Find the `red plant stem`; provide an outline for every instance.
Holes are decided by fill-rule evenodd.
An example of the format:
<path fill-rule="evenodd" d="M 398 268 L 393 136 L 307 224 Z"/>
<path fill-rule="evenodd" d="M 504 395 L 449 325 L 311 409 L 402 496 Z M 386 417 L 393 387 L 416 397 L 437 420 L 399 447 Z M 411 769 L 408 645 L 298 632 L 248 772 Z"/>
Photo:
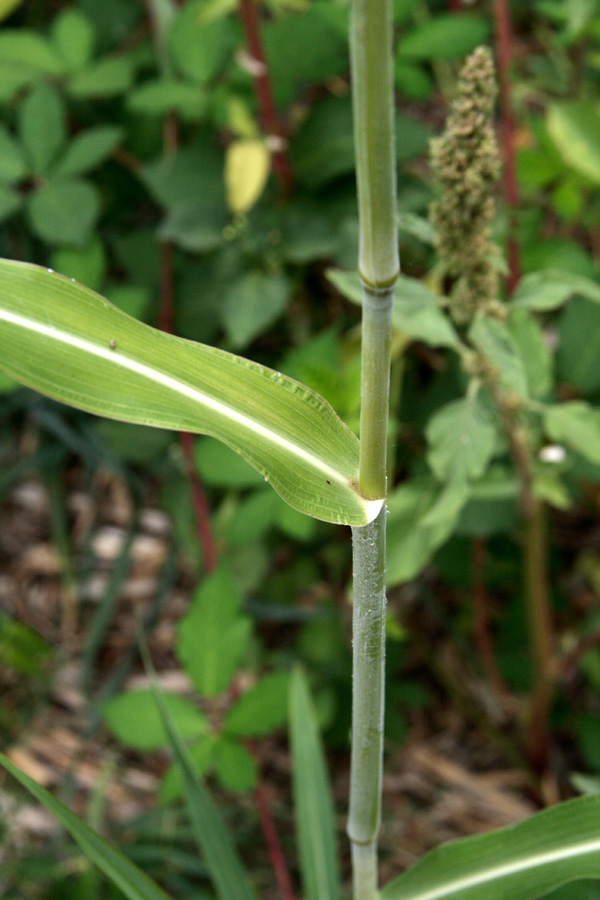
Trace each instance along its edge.
<path fill-rule="evenodd" d="M 287 139 L 275 106 L 268 67 L 261 40 L 259 11 L 256 0 L 240 0 L 239 13 L 252 63 L 252 71 L 260 113 L 262 129 L 274 144 L 272 154 L 274 171 L 285 195 L 290 195 L 293 183 L 293 175 L 287 152 Z"/>
<path fill-rule="evenodd" d="M 188 432 L 180 432 L 180 440 L 185 462 L 187 475 L 190 483 L 198 536 L 203 550 L 203 558 L 205 571 L 209 574 L 215 571 L 218 561 L 218 556 L 210 521 L 210 510 L 203 487 L 195 466 L 193 450 L 193 435 Z"/>
<path fill-rule="evenodd" d="M 489 599 L 485 581 L 485 571 L 487 551 L 487 540 L 481 536 L 473 539 L 473 591 L 474 613 L 474 639 L 480 655 L 483 668 L 489 682 L 500 698 L 507 695 L 507 689 L 497 665 L 494 650 L 490 626 Z"/>
<path fill-rule="evenodd" d="M 515 290 L 520 278 L 520 247 L 514 235 L 515 221 L 515 212 L 519 204 L 519 192 L 516 173 L 516 124 L 512 104 L 510 78 L 510 70 L 512 51 L 512 33 L 508 0 L 494 0 L 493 7 L 497 64 L 500 98 L 502 145 L 504 165 L 503 183 L 505 200 L 510 212 L 510 231 L 507 245 L 508 265 L 509 271 L 507 285 L 509 296 Z"/>
<path fill-rule="evenodd" d="M 449 0 L 448 5 L 449 8 L 452 13 L 458 13 L 462 11 L 462 5 L 461 0 Z"/>
<path fill-rule="evenodd" d="M 274 821 L 271 814 L 268 796 L 263 784 L 259 782 L 254 795 L 256 804 L 267 849 L 282 900 L 296 900 L 284 853 L 281 846 Z M 252 741 L 247 741 L 246 746 L 253 756 L 258 759 L 258 752 Z"/>

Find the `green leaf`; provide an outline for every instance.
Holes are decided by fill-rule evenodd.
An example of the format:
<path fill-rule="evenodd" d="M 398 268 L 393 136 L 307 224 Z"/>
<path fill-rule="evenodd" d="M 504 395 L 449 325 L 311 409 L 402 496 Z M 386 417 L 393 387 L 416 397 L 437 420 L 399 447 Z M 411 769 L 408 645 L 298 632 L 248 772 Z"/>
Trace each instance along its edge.
<path fill-rule="evenodd" d="M 287 719 L 289 677 L 287 672 L 276 672 L 263 678 L 246 693 L 239 698 L 227 715 L 223 723 L 223 731 L 230 735 L 241 737 L 260 737 L 282 726 Z"/>
<path fill-rule="evenodd" d="M 47 84 L 43 83 L 33 89 L 20 106 L 18 112 L 18 119 L 20 139 L 34 174 L 42 174 L 46 172 L 66 140 L 65 110 L 63 101 L 57 90 Z"/>
<path fill-rule="evenodd" d="M 139 869 L 122 854 L 97 834 L 85 823 L 48 792 L 10 762 L 4 755 L 0 754 L 0 764 L 55 816 L 68 831 L 84 852 L 129 900 L 169 900 L 169 896 L 143 872 Z"/>
<path fill-rule="evenodd" d="M 75 8 L 69 8 L 61 11 L 53 20 L 51 30 L 52 40 L 69 73 L 75 72 L 83 68 L 91 59 L 95 40 L 94 29 L 91 22 L 82 12 Z"/>
<path fill-rule="evenodd" d="M 3 28 L 0 34 L 0 61 L 13 67 L 17 72 L 21 70 L 42 73 L 52 76 L 61 76 L 64 71 L 64 64 L 47 39 L 33 31 L 22 29 L 9 29 Z"/>
<path fill-rule="evenodd" d="M 520 281 L 511 300 L 511 307 L 522 307 L 537 311 L 549 311 L 557 308 L 562 305 L 574 295 L 579 295 L 589 300 L 600 303 L 600 284 L 584 276 L 556 269 L 546 269 L 525 275 Z"/>
<path fill-rule="evenodd" d="M 176 759 L 183 773 L 185 785 L 185 800 L 194 836 L 208 867 L 218 895 L 225 900 L 256 900 L 256 895 L 241 864 L 230 835 L 226 829 L 217 808 L 213 804 L 208 793 L 199 779 L 188 750 L 171 719 L 162 695 L 155 686 L 155 698 Z M 146 649 L 147 667 L 150 663 Z"/>
<path fill-rule="evenodd" d="M 79 98 L 111 97 L 125 92 L 131 85 L 134 73 L 131 61 L 126 57 L 120 56 L 118 57 L 105 57 L 91 64 L 86 68 L 75 73 L 68 83 L 68 89 L 72 96 Z"/>
<path fill-rule="evenodd" d="M 214 760 L 216 772 L 223 787 L 227 790 L 238 792 L 247 792 L 255 789 L 258 779 L 258 769 L 256 760 L 246 748 L 237 741 L 222 737 L 216 742 L 214 750 Z"/>
<path fill-rule="evenodd" d="M 23 0 L 0 0 L 0 22 L 3 21 L 11 15 L 23 2 Z"/>
<path fill-rule="evenodd" d="M 64 177 L 82 174 L 96 167 L 108 157 L 123 138 L 123 129 L 113 126 L 99 126 L 79 133 L 70 140 L 65 152 L 58 162 L 53 173 L 55 177 Z"/>
<path fill-rule="evenodd" d="M 136 749 L 150 751 L 168 746 L 168 737 L 165 731 L 161 717 L 157 708 L 152 690 L 148 689 L 128 691 L 105 703 L 102 708 L 103 717 L 113 733 L 123 744 Z M 207 727 L 205 716 L 183 697 L 173 694 L 164 694 L 164 701 L 174 722 L 185 739 L 197 737 L 205 733 Z"/>
<path fill-rule="evenodd" d="M 558 376 L 569 384 L 574 386 L 584 393 L 592 393 L 600 390 L 600 369 L 598 362 L 600 351 L 600 305 L 585 299 L 576 298 L 569 302 L 561 315 L 558 326 L 558 341 L 557 364 Z"/>
<path fill-rule="evenodd" d="M 548 395 L 553 383 L 553 355 L 540 325 L 527 308 L 511 308 L 508 320 L 508 327 L 511 335 L 517 347 L 525 369 L 529 394 L 534 398 L 540 398 Z"/>
<path fill-rule="evenodd" d="M 476 480 L 482 476 L 494 452 L 496 440 L 496 429 L 477 391 L 469 393 L 466 397 L 448 403 L 435 412 L 427 425 L 426 434 L 429 446 L 427 457 L 432 470 L 440 481 L 459 480 L 463 481 Z"/>
<path fill-rule="evenodd" d="M 34 193 L 29 200 L 28 213 L 32 229 L 38 236 L 49 243 L 82 246 L 89 241 L 91 231 L 100 212 L 100 199 L 96 187 L 87 181 L 63 179 L 55 181 L 51 181 Z"/>
<path fill-rule="evenodd" d="M 222 314 L 222 321 L 232 345 L 236 348 L 245 346 L 266 329 L 282 314 L 289 299 L 290 290 L 287 278 L 283 275 L 268 275 L 262 272 L 250 270 L 226 289 L 225 299 Z"/>
<path fill-rule="evenodd" d="M 241 614 L 242 599 L 228 571 L 222 568 L 204 580 L 189 609 L 180 622 L 176 649 L 178 658 L 200 693 L 210 697 L 218 696 L 227 689 L 245 651 L 251 631 L 251 619 Z"/>
<path fill-rule="evenodd" d="M 3 221 L 13 215 L 22 206 L 22 198 L 19 192 L 12 188 L 0 185 L 0 221 Z"/>
<path fill-rule="evenodd" d="M 197 86 L 172 79 L 163 78 L 159 80 L 148 81 L 128 94 L 127 105 L 131 112 L 154 116 L 162 116 L 169 112 L 175 112 L 187 119 L 197 119 L 203 115 L 207 107 L 207 97 Z"/>
<path fill-rule="evenodd" d="M 69 247 L 61 247 L 52 254 L 52 267 L 66 276 L 84 284 L 93 290 L 99 289 L 103 282 L 106 270 L 106 258 L 103 243 L 98 239 L 94 239 L 87 245 L 79 248 Z"/>
<path fill-rule="evenodd" d="M 226 210 L 223 177 L 224 156 L 208 142 L 204 141 L 188 146 L 176 153 L 161 156 L 158 160 L 143 167 L 139 173 L 142 180 L 155 200 L 166 210 L 201 203 L 203 211 L 208 213 L 208 206 L 216 201 Z"/>
<path fill-rule="evenodd" d="M 454 519 L 448 506 L 446 516 L 441 515 L 438 504 L 444 492 L 430 480 L 425 481 L 421 480 L 407 483 L 391 493 L 388 499 L 389 518 L 388 523 L 387 556 L 386 574 L 388 586 L 404 583 L 417 576 L 432 558 L 437 549 L 448 539 L 454 528 L 462 509 L 455 506 Z M 437 509 L 436 514 L 431 515 Z"/>
<path fill-rule="evenodd" d="M 600 410 L 592 407 L 584 401 L 573 401 L 565 403 L 545 407 L 543 412 L 544 426 L 547 433 L 554 440 L 565 444 L 570 448 L 596 464 L 600 464 Z"/>
<path fill-rule="evenodd" d="M 184 204 L 176 207 L 171 210 L 159 229 L 159 233 L 162 239 L 172 241 L 187 251 L 204 253 L 217 248 L 223 241 L 223 231 L 229 218 L 225 205 L 204 200 Z"/>
<path fill-rule="evenodd" d="M 600 184 L 600 115 L 596 104 L 589 100 L 577 100 L 551 104 L 547 110 L 546 127 L 565 163 L 594 182 Z"/>
<path fill-rule="evenodd" d="M 195 442 L 194 458 L 200 474 L 204 482 L 209 485 L 227 488 L 243 488 L 259 486 L 265 482 L 262 476 L 240 456 L 221 444 L 213 440 L 202 439 Z"/>
<path fill-rule="evenodd" d="M 497 370 L 500 384 L 504 390 L 513 391 L 520 397 L 527 399 L 528 395 L 528 389 L 526 372 L 519 350 L 506 325 L 498 320 L 483 315 L 477 317 L 469 332 L 469 336 L 473 343 Z"/>
<path fill-rule="evenodd" d="M 214 749 L 219 740 L 219 735 L 207 734 L 187 750 L 189 761 L 198 777 L 203 777 L 207 772 L 212 764 Z M 160 792 L 160 798 L 162 803 L 172 803 L 184 797 L 185 783 L 183 771 L 177 762 L 173 762 L 167 771 L 161 783 Z"/>
<path fill-rule="evenodd" d="M 432 346 L 446 346 L 456 349 L 460 347 L 460 340 L 452 325 L 439 306 L 437 297 L 423 282 L 406 276 L 400 275 L 396 284 L 393 311 L 393 324 L 396 329 L 410 339 L 422 341 Z M 358 273 L 329 269 L 326 274 L 328 278 L 345 297 L 358 305 L 362 305 L 362 290 Z"/>
<path fill-rule="evenodd" d="M 584 878 L 600 877 L 600 795 L 591 795 L 551 807 L 514 826 L 443 845 L 431 852 L 405 873 L 388 884 L 381 893 L 382 900 L 531 900 L 572 881 Z"/>
<path fill-rule="evenodd" d="M 26 173 L 27 169 L 26 163 L 18 143 L 7 130 L 5 126 L 0 125 L 0 182 L 12 183 L 20 181 Z"/>
<path fill-rule="evenodd" d="M 308 388 L 272 370 L 217 349 L 175 338 L 135 321 L 86 288 L 40 267 L 9 261 L 0 261 L 0 365 L 11 375 L 31 387 L 77 407 L 111 418 L 172 429 L 210 434 L 227 443 L 263 474 L 285 501 L 301 511 L 327 521 L 356 525 L 365 524 L 377 515 L 382 503 L 363 499 L 357 490 L 358 440 L 322 398 Z"/>
<path fill-rule="evenodd" d="M 396 53 L 397 60 L 406 59 L 422 59 L 426 60 L 453 59 L 465 56 L 488 39 L 491 30 L 490 21 L 482 16 L 465 13 L 460 15 L 454 14 L 439 15 L 411 29 L 398 43 Z"/>
<path fill-rule="evenodd" d="M 292 768 L 297 831 L 304 894 L 307 900 L 338 900 L 341 896 L 334 814 L 328 777 L 318 729 L 317 720 L 305 676 L 299 668 L 292 673 L 290 688 L 290 733 L 292 753 Z"/>
<path fill-rule="evenodd" d="M 200 84 L 205 84 L 218 74 L 225 63 L 234 43 L 234 37 L 231 20 L 227 18 L 219 18 L 212 21 L 203 21 L 202 13 L 205 0 L 191 0 L 178 13 L 170 29 L 169 46 L 173 60 L 177 68 L 183 75 Z"/>

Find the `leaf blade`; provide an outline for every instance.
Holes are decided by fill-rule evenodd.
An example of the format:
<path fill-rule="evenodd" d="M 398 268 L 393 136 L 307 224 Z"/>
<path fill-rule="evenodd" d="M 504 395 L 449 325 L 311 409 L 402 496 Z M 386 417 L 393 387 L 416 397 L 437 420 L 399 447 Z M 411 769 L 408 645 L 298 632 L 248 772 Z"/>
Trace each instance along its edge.
<path fill-rule="evenodd" d="M 600 795 L 590 795 L 545 810 L 516 825 L 442 846 L 428 854 L 411 869 L 388 884 L 382 892 L 382 900 L 497 900 L 525 900 L 542 895 L 571 881 L 600 876 Z"/>
<path fill-rule="evenodd" d="M 68 831 L 84 852 L 123 893 L 131 900 L 169 900 L 169 896 L 143 872 L 123 855 L 97 834 L 83 821 L 32 779 L 20 770 L 0 752 L 0 764 L 55 816 Z"/>
<path fill-rule="evenodd" d="M 4 260 L 0 261 L 0 366 L 19 381 L 56 399 L 99 415 L 153 426 L 208 434 L 225 442 L 262 473 L 284 500 L 306 514 L 339 524 L 364 525 L 376 515 L 383 501 L 368 501 L 358 493 L 358 441 L 325 400 L 309 388 L 267 368 L 224 351 L 164 334 L 131 318 L 92 291 L 38 266 Z"/>

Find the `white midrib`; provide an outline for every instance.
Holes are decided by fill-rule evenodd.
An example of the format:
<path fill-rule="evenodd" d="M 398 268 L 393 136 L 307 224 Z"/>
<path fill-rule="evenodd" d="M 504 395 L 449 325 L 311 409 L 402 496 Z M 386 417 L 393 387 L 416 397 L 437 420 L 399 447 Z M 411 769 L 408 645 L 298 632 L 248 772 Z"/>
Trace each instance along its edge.
<path fill-rule="evenodd" d="M 145 377 L 162 386 L 193 400 L 246 429 L 264 438 L 273 444 L 302 460 L 328 478 L 350 488 L 348 481 L 341 473 L 308 451 L 253 419 L 232 408 L 188 384 L 155 369 L 139 361 L 125 356 L 116 348 L 104 347 L 82 338 L 6 310 L 0 310 L 0 319 L 94 355 Z M 377 506 L 377 511 L 381 508 L 382 502 L 364 500 L 357 496 L 369 516 Z"/>
<path fill-rule="evenodd" d="M 441 887 L 415 894 L 405 892 L 402 894 L 403 900 L 441 900 L 446 897 L 450 897 L 469 888 L 487 884 L 498 879 L 530 870 L 548 864 L 582 856 L 594 852 L 600 851 L 600 837 L 593 840 L 567 847 L 563 847 L 531 857 L 491 868 L 482 873 L 475 874 L 443 884 Z M 382 900 L 390 900 L 390 896 L 383 890 Z"/>

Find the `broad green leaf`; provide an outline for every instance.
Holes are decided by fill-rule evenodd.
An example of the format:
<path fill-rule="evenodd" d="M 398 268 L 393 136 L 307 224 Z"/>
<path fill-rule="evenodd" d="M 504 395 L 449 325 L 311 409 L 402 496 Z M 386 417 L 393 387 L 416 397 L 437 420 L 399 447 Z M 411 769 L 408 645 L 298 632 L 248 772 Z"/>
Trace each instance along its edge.
<path fill-rule="evenodd" d="M 600 350 L 600 305 L 587 299 L 576 297 L 563 310 L 558 323 L 558 337 L 557 368 L 560 379 L 577 388 L 585 394 L 594 393 L 600 389 L 600 367 L 598 361 Z"/>
<path fill-rule="evenodd" d="M 396 53 L 397 60 L 406 59 L 423 59 L 427 60 L 452 59 L 464 56 L 488 39 L 490 31 L 490 23 L 488 19 L 478 15 L 463 13 L 462 15 L 446 14 L 436 16 L 411 29 L 398 43 Z"/>
<path fill-rule="evenodd" d="M 454 528 L 461 512 L 460 508 L 455 509 L 455 517 L 440 515 L 439 503 L 443 493 L 431 480 L 408 482 L 391 493 L 388 499 L 389 516 L 388 521 L 387 556 L 386 574 L 388 586 L 406 582 L 417 576 L 432 558 L 438 548 L 448 539 Z M 427 516 L 437 508 L 437 512 L 427 520 Z"/>
<path fill-rule="evenodd" d="M 553 381 L 553 355 L 540 325 L 527 309 L 522 307 L 511 309 L 508 320 L 508 327 L 512 337 L 516 344 L 525 369 L 529 393 L 534 398 L 544 397 L 550 391 Z"/>
<path fill-rule="evenodd" d="M 600 303 L 600 284 L 584 276 L 556 269 L 544 269 L 524 276 L 520 281 L 511 300 L 511 306 L 522 307 L 537 311 L 549 311 L 557 308 L 562 305 L 574 295 L 580 295 L 589 300 Z"/>
<path fill-rule="evenodd" d="M 528 389 L 526 372 L 519 350 L 506 325 L 498 320 L 485 316 L 477 316 L 469 332 L 469 336 L 475 346 L 481 351 L 484 356 L 497 370 L 501 387 L 505 390 L 515 392 L 520 398 L 528 398 Z"/>
<path fill-rule="evenodd" d="M 122 854 L 96 833 L 84 822 L 48 792 L 10 762 L 4 755 L 0 753 L 0 764 L 58 819 L 76 841 L 88 858 L 98 866 L 101 870 L 129 900 L 169 900 L 169 896 L 143 872 Z"/>
<path fill-rule="evenodd" d="M 225 63 L 235 41 L 231 19 L 221 18 L 208 22 L 201 20 L 205 0 L 191 0 L 177 14 L 170 29 L 169 46 L 174 64 L 183 75 L 200 84 L 205 84 L 218 74 Z"/>
<path fill-rule="evenodd" d="M 141 750 L 153 750 L 165 747 L 168 743 L 168 737 L 166 733 L 151 690 L 141 689 L 126 692 L 106 702 L 102 708 L 103 717 L 114 735 L 125 745 Z M 194 738 L 205 733 L 207 725 L 204 715 L 185 698 L 174 694 L 164 694 L 164 700 L 170 715 L 184 738 Z"/>
<path fill-rule="evenodd" d="M 201 202 L 205 215 L 207 205 L 219 200 L 225 210 L 225 197 L 222 177 L 224 157 L 216 148 L 204 140 L 188 146 L 176 153 L 161 156 L 158 160 L 143 167 L 140 171 L 140 177 L 155 200 L 165 209 L 172 209 Z"/>
<path fill-rule="evenodd" d="M 482 476 L 494 451 L 496 439 L 496 428 L 481 400 L 480 393 L 478 391 L 469 393 L 466 397 L 450 402 L 439 409 L 431 418 L 427 426 L 426 433 L 429 446 L 428 461 L 434 473 L 440 481 L 460 480 L 464 481 L 475 480 Z"/>
<path fill-rule="evenodd" d="M 64 64 L 47 39 L 33 31 L 22 29 L 3 29 L 0 33 L 0 62 L 9 64 L 17 72 L 22 68 L 25 72 L 31 70 L 53 76 L 60 76 L 64 70 Z"/>
<path fill-rule="evenodd" d="M 106 272 L 106 258 L 103 242 L 96 238 L 84 247 L 61 247 L 54 252 L 51 259 L 52 265 L 54 269 L 94 290 L 98 290 L 101 286 Z"/>
<path fill-rule="evenodd" d="M 82 174 L 96 167 L 110 155 L 122 138 L 124 132 L 121 128 L 113 126 L 99 126 L 81 132 L 70 140 L 65 152 L 59 160 L 53 172 L 54 176 L 64 177 Z"/>
<path fill-rule="evenodd" d="M 572 401 L 545 407 L 543 414 L 545 430 L 552 439 L 563 443 L 586 458 L 595 463 L 600 464 L 600 409 L 595 409 L 583 401 Z"/>
<path fill-rule="evenodd" d="M 226 289 L 225 298 L 222 314 L 222 320 L 228 336 L 235 348 L 243 347 L 272 324 L 283 312 L 290 296 L 290 285 L 284 274 L 268 275 L 260 271 L 249 270 Z"/>
<path fill-rule="evenodd" d="M 57 155 L 66 140 L 65 108 L 61 97 L 56 89 L 47 84 L 43 83 L 33 89 L 20 106 L 18 111 L 20 139 L 34 174 L 44 174 Z"/>
<path fill-rule="evenodd" d="M 173 79 L 164 78 L 159 80 L 148 81 L 129 93 L 127 99 L 128 108 L 133 112 L 153 116 L 162 116 L 169 112 L 176 112 L 184 118 L 197 119 L 204 113 L 207 107 L 207 97 L 198 86 Z"/>
<path fill-rule="evenodd" d="M 251 631 L 251 620 L 241 613 L 242 598 L 228 572 L 222 568 L 207 578 L 197 592 L 191 605 L 179 625 L 176 651 L 178 658 L 200 693 L 210 697 L 218 696 L 227 689 L 245 651 Z"/>
<path fill-rule="evenodd" d="M 248 750 L 238 741 L 223 736 L 216 742 L 214 750 L 214 761 L 216 773 L 223 787 L 227 790 L 237 792 L 247 792 L 255 789 L 258 779 L 258 768 L 256 760 Z"/>
<path fill-rule="evenodd" d="M 126 57 L 120 56 L 118 57 L 105 57 L 100 59 L 74 74 L 68 84 L 68 90 L 74 97 L 83 98 L 108 97 L 123 93 L 129 88 L 133 79 L 133 67 L 131 61 Z"/>
<path fill-rule="evenodd" d="M 68 179 L 61 179 L 49 182 L 33 194 L 29 200 L 28 213 L 32 229 L 37 236 L 51 244 L 69 244 L 80 246 L 88 242 L 91 231 L 100 212 L 100 199 L 96 186 L 84 180 Z"/>
<path fill-rule="evenodd" d="M 0 182 L 13 183 L 22 179 L 26 173 L 27 169 L 26 163 L 19 145 L 8 131 L 5 126 L 0 126 Z"/>
<path fill-rule="evenodd" d="M 223 731 L 230 735 L 241 737 L 260 737 L 285 724 L 287 717 L 289 677 L 287 672 L 276 672 L 263 678 L 246 693 L 239 698 L 227 715 L 223 723 Z"/>
<path fill-rule="evenodd" d="M 22 204 L 22 196 L 16 189 L 6 186 L 0 184 L 0 222 L 8 218 L 21 208 Z"/>
<path fill-rule="evenodd" d="M 189 761 L 198 777 L 202 778 L 207 772 L 212 764 L 214 749 L 219 740 L 219 736 L 214 734 L 207 734 L 189 748 L 188 753 Z M 184 796 L 185 784 L 183 772 L 177 762 L 173 762 L 167 771 L 161 783 L 160 790 L 160 800 L 164 803 L 171 803 L 180 799 Z"/>
<path fill-rule="evenodd" d="M 206 484 L 226 488 L 244 488 L 260 486 L 264 481 L 261 475 L 241 457 L 228 448 L 213 440 L 207 439 L 196 440 L 194 451 L 194 459 L 203 480 Z"/>
<path fill-rule="evenodd" d="M 91 59 L 95 40 L 94 29 L 89 19 L 79 10 L 75 8 L 69 8 L 61 11 L 53 20 L 51 30 L 52 40 L 69 73 L 82 69 Z"/>
<path fill-rule="evenodd" d="M 228 217 L 225 205 L 204 200 L 183 204 L 172 209 L 160 227 L 159 232 L 161 238 L 172 241 L 184 249 L 193 252 L 205 252 L 217 248 L 223 241 L 223 230 L 227 223 Z"/>
<path fill-rule="evenodd" d="M 564 160 L 569 166 L 596 183 L 600 183 L 600 114 L 596 104 L 586 99 L 551 104 L 548 109 L 546 122 L 547 130 Z"/>
<path fill-rule="evenodd" d="M 262 366 L 217 349 L 189 342 L 157 331 L 125 315 L 95 293 L 59 275 L 33 265 L 0 260 L 0 365 L 11 375 L 31 387 L 64 402 L 106 417 L 166 428 L 209 434 L 224 441 L 252 464 L 290 505 L 314 517 L 338 523 L 361 525 L 371 521 L 381 507 L 381 501 L 367 501 L 357 492 L 358 441 L 325 401 L 309 388 Z"/>
<path fill-rule="evenodd" d="M 423 282 L 406 276 L 400 275 L 396 284 L 393 312 L 393 325 L 401 333 L 412 340 L 420 340 L 432 346 L 447 346 L 456 349 L 460 346 L 460 340 L 451 323 L 439 307 L 437 297 Z M 329 268 L 326 273 L 328 278 L 345 297 L 358 305 L 362 305 L 362 291 L 359 275 L 355 272 L 346 272 Z"/>
<path fill-rule="evenodd" d="M 232 142 L 227 149 L 225 161 L 225 183 L 228 206 L 233 213 L 247 213 L 260 197 L 266 184 L 270 170 L 270 154 L 264 141 L 257 139 L 241 139 Z"/>
<path fill-rule="evenodd" d="M 315 713 L 305 676 L 299 668 L 292 673 L 290 688 L 290 730 L 294 795 L 298 843 L 305 900 L 338 900 L 341 896 L 334 814 L 328 777 Z"/>
<path fill-rule="evenodd" d="M 185 800 L 195 839 L 202 853 L 217 892 L 221 900 L 256 900 L 256 895 L 241 864 L 231 837 L 209 795 L 198 776 L 189 752 L 170 715 L 161 692 L 155 687 L 155 698 L 176 759 L 182 771 L 185 785 Z M 153 674 L 147 649 L 143 649 L 147 667 Z"/>
<path fill-rule="evenodd" d="M 535 815 L 523 822 L 494 832 L 443 845 L 431 852 L 405 873 L 388 884 L 381 893 L 382 900 L 531 900 L 542 896 L 564 884 L 584 878 L 600 878 L 600 795 L 592 795 L 557 805 Z"/>

